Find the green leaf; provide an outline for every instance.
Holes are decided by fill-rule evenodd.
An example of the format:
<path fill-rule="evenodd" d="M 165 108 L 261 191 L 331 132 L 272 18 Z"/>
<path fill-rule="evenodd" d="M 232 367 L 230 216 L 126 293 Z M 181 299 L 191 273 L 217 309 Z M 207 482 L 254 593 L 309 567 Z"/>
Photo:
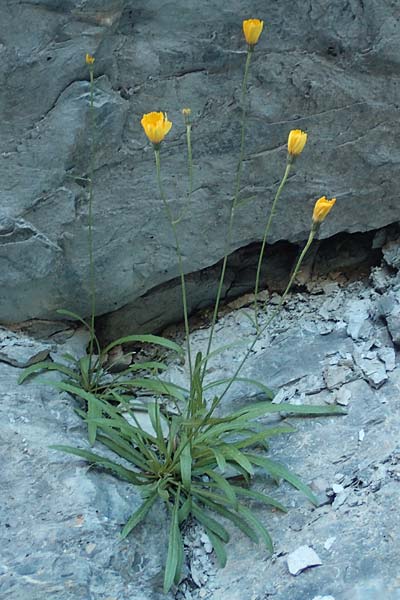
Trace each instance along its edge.
<path fill-rule="evenodd" d="M 226 469 L 226 461 L 224 456 L 222 452 L 218 451 L 220 450 L 216 448 L 211 448 L 210 450 L 214 455 L 218 466 L 222 473 L 224 473 Z"/>
<path fill-rule="evenodd" d="M 173 341 L 163 337 L 150 334 L 145 334 L 143 335 L 131 335 L 120 338 L 114 341 L 104 348 L 103 354 L 107 353 L 113 348 L 118 345 L 135 342 L 147 343 L 161 346 L 174 351 L 183 356 L 185 352 L 183 348 Z"/>
<path fill-rule="evenodd" d="M 179 520 L 178 516 L 179 512 L 180 490 L 178 487 L 172 512 L 169 536 L 167 557 L 164 578 L 164 585 L 163 589 L 165 594 L 167 594 L 171 587 L 177 575 L 177 570 L 180 560 L 180 555 L 182 542 L 179 527 Z"/>
<path fill-rule="evenodd" d="M 156 434 L 158 444 L 157 445 L 159 450 L 166 456 L 167 454 L 167 447 L 165 442 L 161 424 L 161 416 L 159 404 L 156 402 L 151 402 L 147 404 L 148 412 L 149 417 L 154 430 Z"/>
<path fill-rule="evenodd" d="M 145 361 L 143 362 L 138 362 L 130 366 L 126 369 L 118 373 L 118 375 L 116 378 L 116 385 L 118 382 L 118 378 L 127 374 L 131 372 L 149 370 L 157 370 L 164 371 L 169 367 L 162 362 L 154 361 Z"/>
<path fill-rule="evenodd" d="M 273 498 L 260 492 L 259 492 L 238 486 L 233 485 L 234 491 L 235 489 L 236 494 L 243 495 L 259 502 L 261 502 L 267 505 L 272 506 L 286 513 L 287 509 L 279 502 Z"/>
<path fill-rule="evenodd" d="M 294 487 L 300 491 L 316 506 L 318 506 L 318 501 L 309 486 L 303 483 L 298 476 L 287 469 L 284 465 L 275 462 L 267 458 L 258 456 L 257 455 L 247 454 L 248 459 L 254 464 L 260 466 L 276 479 L 282 478 L 287 481 Z"/>
<path fill-rule="evenodd" d="M 258 543 L 258 536 L 254 531 L 242 518 L 232 511 L 227 509 L 222 505 L 224 502 L 224 498 L 221 496 L 220 498 L 221 504 L 210 499 L 207 494 L 196 490 L 194 493 L 199 499 L 202 503 L 208 506 L 212 511 L 216 512 L 225 518 L 229 520 L 242 531 L 245 535 L 249 537 L 253 542 Z"/>
<path fill-rule="evenodd" d="M 211 478 L 215 482 L 217 486 L 225 495 L 231 504 L 236 508 L 238 502 L 234 488 L 232 487 L 224 477 L 218 474 L 214 471 L 210 469 L 205 469 L 204 474 Z"/>
<path fill-rule="evenodd" d="M 181 441 L 181 448 L 183 444 L 183 448 L 179 458 L 180 462 L 180 466 L 182 482 L 184 487 L 186 491 L 190 491 L 191 487 L 192 469 L 192 465 L 191 444 L 187 441 L 187 437 L 185 435 Z"/>
<path fill-rule="evenodd" d="M 98 465 L 115 473 L 121 478 L 137 485 L 141 485 L 143 483 L 134 472 L 106 458 L 88 451 L 72 447 L 61 445 L 53 445 L 49 447 L 52 449 L 61 451 L 83 458 L 92 464 Z"/>
<path fill-rule="evenodd" d="M 56 313 L 61 315 L 63 316 L 67 316 L 82 323 L 86 328 L 91 329 L 90 325 L 78 314 L 68 310 L 62 309 L 58 309 L 57 308 Z"/>
<path fill-rule="evenodd" d="M 185 501 L 180 508 L 178 518 L 179 516 L 179 523 L 183 523 L 188 517 L 191 511 L 192 505 L 192 501 L 191 496 L 188 496 Z"/>
<path fill-rule="evenodd" d="M 226 552 L 224 547 L 224 543 L 220 539 L 219 537 L 214 534 L 211 530 L 206 527 L 205 526 L 205 530 L 211 542 L 220 567 L 223 568 L 226 566 L 227 558 Z"/>
<path fill-rule="evenodd" d="M 53 371 L 57 371 L 66 375 L 72 379 L 78 380 L 79 378 L 76 372 L 64 365 L 60 363 L 53 362 L 47 361 L 43 361 L 31 365 L 24 370 L 18 379 L 18 383 L 21 384 L 29 377 L 33 374 L 37 372 L 42 370 Z"/>
<path fill-rule="evenodd" d="M 210 530 L 218 536 L 222 541 L 227 542 L 229 541 L 229 535 L 223 526 L 208 515 L 194 502 L 192 500 L 192 513 L 194 517 L 198 520 L 201 525 Z"/>
<path fill-rule="evenodd" d="M 249 384 L 258 388 L 265 394 L 268 398 L 273 399 L 275 395 L 273 391 L 262 383 L 256 380 L 250 378 L 236 377 L 234 381 L 237 382 L 241 382 Z M 223 378 L 225 379 L 216 380 L 204 386 L 204 391 L 220 385 L 225 384 L 230 382 L 232 378 Z"/>
<path fill-rule="evenodd" d="M 233 446 L 228 444 L 221 445 L 221 450 L 228 461 L 232 461 L 238 463 L 245 471 L 251 475 L 254 475 L 254 470 L 248 458 Z"/>
<path fill-rule="evenodd" d="M 119 456 L 132 463 L 137 467 L 144 471 L 148 471 L 148 466 L 144 457 L 112 429 L 107 427 L 106 431 L 106 435 L 98 434 L 97 436 L 97 440 L 102 443 Z"/>
<path fill-rule="evenodd" d="M 342 414 L 346 414 L 341 407 L 332 405 L 328 406 L 298 405 L 293 405 L 288 403 L 274 404 L 270 402 L 260 402 L 249 405 L 238 411 L 231 414 L 231 417 L 235 419 L 244 416 L 249 419 L 252 419 L 263 416 L 267 414 L 278 413 L 282 412 L 303 415 L 321 415 Z"/>
<path fill-rule="evenodd" d="M 176 570 L 174 580 L 175 585 L 178 585 L 181 579 L 181 575 L 184 559 L 184 548 L 181 533 L 179 527 L 178 528 L 177 532 L 178 552 L 178 558 Z"/>
<path fill-rule="evenodd" d="M 126 538 L 135 526 L 143 520 L 159 496 L 154 492 L 146 501 L 142 503 L 138 510 L 134 512 L 125 525 L 122 530 L 120 535 L 122 539 Z"/>
<path fill-rule="evenodd" d="M 161 395 L 165 395 L 177 398 L 180 401 L 185 402 L 187 393 L 189 393 L 187 389 L 172 383 L 149 377 L 147 378 L 137 378 L 118 382 L 118 386 L 124 386 L 142 389 L 157 393 Z"/>
<path fill-rule="evenodd" d="M 264 526 L 259 520 L 252 512 L 252 511 L 243 505 L 239 505 L 238 512 L 251 524 L 260 536 L 263 541 L 268 549 L 272 554 L 273 550 L 273 545 L 271 537 L 267 530 Z"/>
<path fill-rule="evenodd" d="M 286 426 L 282 426 L 271 428 L 266 428 L 261 431 L 250 436 L 237 442 L 234 442 L 235 447 L 239 449 L 246 448 L 255 444 L 258 442 L 262 441 L 266 438 L 281 434 L 287 433 L 291 433 L 295 431 L 295 429 L 288 425 L 284 425 Z"/>
<path fill-rule="evenodd" d="M 88 407 L 87 411 L 88 419 L 88 437 L 90 445 L 94 446 L 96 439 L 97 429 L 97 425 L 92 419 L 101 418 L 102 414 L 102 410 L 100 405 L 92 400 L 88 400 Z"/>

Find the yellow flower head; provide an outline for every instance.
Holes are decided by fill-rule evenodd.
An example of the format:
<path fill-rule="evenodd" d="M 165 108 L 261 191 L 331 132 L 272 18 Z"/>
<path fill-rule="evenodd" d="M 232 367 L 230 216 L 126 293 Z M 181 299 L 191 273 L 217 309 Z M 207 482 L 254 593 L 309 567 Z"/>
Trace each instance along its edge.
<path fill-rule="evenodd" d="M 294 157 L 300 155 L 303 150 L 307 140 L 307 133 L 300 130 L 291 130 L 288 137 L 288 152 L 290 156 Z"/>
<path fill-rule="evenodd" d="M 312 219 L 313 223 L 317 224 L 322 223 L 332 208 L 336 201 L 336 198 L 329 200 L 324 196 L 317 200 L 314 207 Z"/>
<path fill-rule="evenodd" d="M 258 41 L 260 36 L 263 29 L 263 21 L 256 19 L 249 19 L 243 21 L 243 30 L 246 41 L 249 46 L 254 46 Z"/>
<path fill-rule="evenodd" d="M 184 117 L 189 117 L 191 114 L 191 109 L 189 108 L 183 108 L 182 111 L 182 115 L 183 113 Z"/>
<path fill-rule="evenodd" d="M 88 53 L 86 53 L 86 56 L 85 61 L 88 66 L 93 65 L 95 61 L 95 58 L 91 55 Z"/>
<path fill-rule="evenodd" d="M 166 113 L 160 112 L 149 112 L 151 113 L 144 114 L 141 120 L 141 123 L 148 138 L 152 143 L 157 145 L 161 143 L 161 142 L 170 130 L 173 124 L 168 120 Z"/>

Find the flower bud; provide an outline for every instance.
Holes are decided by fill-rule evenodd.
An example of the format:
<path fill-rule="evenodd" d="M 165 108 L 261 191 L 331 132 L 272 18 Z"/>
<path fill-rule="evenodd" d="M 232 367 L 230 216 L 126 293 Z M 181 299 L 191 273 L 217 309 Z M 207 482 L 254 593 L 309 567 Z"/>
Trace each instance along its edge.
<path fill-rule="evenodd" d="M 322 223 L 332 208 L 336 201 L 336 198 L 329 200 L 324 196 L 317 200 L 314 207 L 313 214 L 312 218 L 313 224 L 318 224 Z"/>
<path fill-rule="evenodd" d="M 260 36 L 263 29 L 263 21 L 256 19 L 249 19 L 243 21 L 243 30 L 246 41 L 249 46 L 254 46 L 258 41 Z"/>
<path fill-rule="evenodd" d="M 295 157 L 301 154 L 303 150 L 307 140 L 307 133 L 300 130 L 291 130 L 288 137 L 288 152 L 291 157 Z"/>
<path fill-rule="evenodd" d="M 88 53 L 86 53 L 86 55 L 85 60 L 86 64 L 90 66 L 94 64 L 95 60 L 95 58 L 91 55 Z"/>

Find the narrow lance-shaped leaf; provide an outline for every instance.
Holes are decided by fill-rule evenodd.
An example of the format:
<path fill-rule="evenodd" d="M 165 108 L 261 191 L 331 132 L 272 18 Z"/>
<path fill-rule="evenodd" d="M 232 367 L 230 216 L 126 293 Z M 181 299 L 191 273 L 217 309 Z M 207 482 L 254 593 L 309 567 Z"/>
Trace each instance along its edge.
<path fill-rule="evenodd" d="M 184 354 L 183 348 L 173 341 L 163 337 L 150 334 L 138 335 L 129 335 L 118 339 L 112 342 L 104 348 L 103 353 L 104 354 L 108 352 L 113 348 L 118 345 L 136 342 L 153 344 L 156 345 L 161 346 L 174 351 L 181 355 Z"/>
<path fill-rule="evenodd" d="M 135 526 L 143 520 L 157 499 L 158 495 L 153 493 L 146 501 L 142 503 L 138 510 L 134 512 L 125 525 L 120 534 L 122 539 L 126 538 Z"/>
<path fill-rule="evenodd" d="M 179 528 L 179 512 L 180 492 L 180 488 L 178 487 L 172 512 L 169 536 L 167 557 L 164 578 L 164 594 L 168 593 L 176 577 L 178 564 L 179 564 L 180 552 L 180 544 L 182 543 Z"/>
<path fill-rule="evenodd" d="M 248 459 L 254 464 L 262 467 L 275 478 L 281 478 L 287 481 L 294 487 L 303 493 L 314 505 L 318 506 L 318 501 L 309 486 L 303 483 L 298 476 L 290 471 L 283 465 L 264 457 L 256 456 L 258 455 L 247 454 Z"/>

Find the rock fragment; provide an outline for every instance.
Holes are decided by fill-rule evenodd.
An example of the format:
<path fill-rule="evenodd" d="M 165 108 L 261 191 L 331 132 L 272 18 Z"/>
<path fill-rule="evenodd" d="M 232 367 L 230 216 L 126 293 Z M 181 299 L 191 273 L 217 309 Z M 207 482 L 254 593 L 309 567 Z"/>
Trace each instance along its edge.
<path fill-rule="evenodd" d="M 16 367 L 24 368 L 46 359 L 51 349 L 51 344 L 41 342 L 24 336 L 5 329 L 0 328 L 0 361 L 5 362 Z"/>
<path fill-rule="evenodd" d="M 322 565 L 322 562 L 314 550 L 310 546 L 304 545 L 298 548 L 294 551 L 288 555 L 287 560 L 289 571 L 293 576 L 296 576 L 306 569 L 311 567 L 316 566 Z"/>

